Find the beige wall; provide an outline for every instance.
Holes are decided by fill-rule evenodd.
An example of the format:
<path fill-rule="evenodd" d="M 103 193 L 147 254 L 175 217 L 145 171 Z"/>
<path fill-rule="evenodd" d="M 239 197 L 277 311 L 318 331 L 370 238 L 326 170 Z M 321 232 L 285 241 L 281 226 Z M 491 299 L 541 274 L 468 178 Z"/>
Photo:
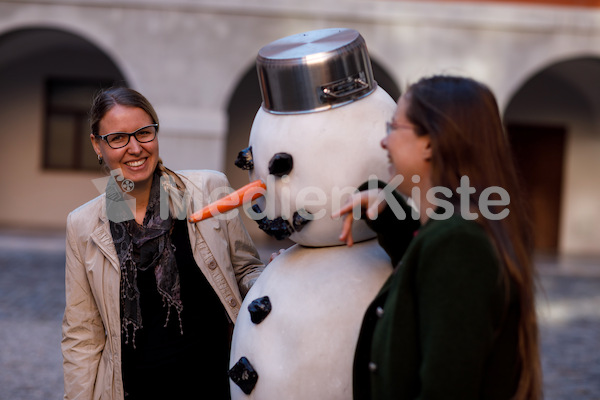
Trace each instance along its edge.
<path fill-rule="evenodd" d="M 176 168 L 207 168 L 224 170 L 228 122 L 227 108 L 237 84 L 254 62 L 257 51 L 272 40 L 302 31 L 330 27 L 354 27 L 365 37 L 371 54 L 400 86 L 428 74 L 441 72 L 468 75 L 488 83 L 495 92 L 503 109 L 531 76 L 559 60 L 586 55 L 600 57 L 600 12 L 596 9 L 518 5 L 409 1 L 328 0 L 299 2 L 290 0 L 173 0 L 169 2 L 154 0 L 95 1 L 91 7 L 84 0 L 0 2 L 0 34 L 24 27 L 56 27 L 84 37 L 110 57 L 133 87 L 140 90 L 154 103 L 161 119 L 161 153 L 167 165 Z M 1 149 L 3 173 L 0 224 L 34 224 L 63 227 L 66 212 L 96 194 L 90 175 L 45 172 L 40 169 L 40 97 L 35 82 L 19 82 L 3 75 L 0 79 L 0 125 L 25 133 L 16 141 L 0 131 Z M 600 167 L 600 135 L 595 125 L 582 128 L 569 139 L 567 161 L 561 251 L 565 253 L 600 253 L 599 185 L 592 179 Z M 42 204 L 46 212 L 33 211 Z"/>

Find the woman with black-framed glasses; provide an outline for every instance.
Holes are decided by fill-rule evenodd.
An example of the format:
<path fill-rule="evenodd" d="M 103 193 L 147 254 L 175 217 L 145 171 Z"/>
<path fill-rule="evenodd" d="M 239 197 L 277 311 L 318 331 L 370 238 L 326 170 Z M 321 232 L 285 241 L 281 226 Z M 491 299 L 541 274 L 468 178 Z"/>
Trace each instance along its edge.
<path fill-rule="evenodd" d="M 229 399 L 228 366 L 230 334 L 244 296 L 264 267 L 250 238 L 237 215 L 190 224 L 187 217 L 230 189 L 224 174 L 208 171 L 189 171 L 177 173 L 166 168 L 159 157 L 158 118 L 154 109 L 145 97 L 132 89 L 121 87 L 102 91 L 95 97 L 91 111 L 91 142 L 100 162 L 112 172 L 105 193 L 70 213 L 67 222 L 66 269 L 66 306 L 64 315 L 62 344 L 66 399 L 116 399 L 183 398 L 208 389 L 215 399 Z"/>

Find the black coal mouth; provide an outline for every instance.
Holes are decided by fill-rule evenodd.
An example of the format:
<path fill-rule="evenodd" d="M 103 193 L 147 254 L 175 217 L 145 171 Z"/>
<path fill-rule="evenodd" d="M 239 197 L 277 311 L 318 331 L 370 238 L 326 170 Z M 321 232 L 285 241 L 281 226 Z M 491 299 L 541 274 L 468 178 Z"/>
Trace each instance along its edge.
<path fill-rule="evenodd" d="M 304 209 L 295 212 L 292 218 L 292 223 L 280 217 L 274 219 L 270 219 L 265 216 L 261 219 L 255 220 L 258 224 L 260 229 L 264 231 L 264 232 L 278 240 L 282 240 L 287 238 L 295 232 L 300 232 L 306 224 L 313 220 L 312 215 Z M 255 204 L 252 207 L 252 211 L 258 214 L 263 213 L 259 206 Z"/>

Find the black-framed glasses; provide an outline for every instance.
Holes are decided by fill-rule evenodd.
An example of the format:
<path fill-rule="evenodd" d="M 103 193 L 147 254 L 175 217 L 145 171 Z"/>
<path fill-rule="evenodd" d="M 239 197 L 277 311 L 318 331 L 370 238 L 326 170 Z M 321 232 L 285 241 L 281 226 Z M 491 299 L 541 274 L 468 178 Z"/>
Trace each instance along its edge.
<path fill-rule="evenodd" d="M 131 133 L 121 132 L 117 132 L 104 135 L 98 135 L 96 136 L 105 141 L 111 148 L 116 149 L 121 148 L 127 146 L 130 140 L 131 136 L 134 136 L 137 141 L 141 143 L 145 143 L 153 141 L 156 137 L 158 129 L 158 124 L 151 124 L 138 129 Z"/>

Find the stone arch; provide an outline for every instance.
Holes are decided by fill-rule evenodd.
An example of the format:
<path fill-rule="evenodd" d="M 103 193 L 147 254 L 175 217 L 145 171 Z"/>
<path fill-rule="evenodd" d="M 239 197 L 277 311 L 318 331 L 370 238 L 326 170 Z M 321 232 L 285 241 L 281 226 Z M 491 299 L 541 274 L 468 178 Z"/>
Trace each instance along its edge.
<path fill-rule="evenodd" d="M 98 194 L 89 181 L 90 177 L 99 175 L 99 171 L 88 170 L 75 172 L 71 168 L 47 169 L 48 133 L 49 82 L 59 81 L 68 85 L 85 82 L 109 81 L 119 85 L 128 83 L 120 69 L 108 54 L 87 39 L 70 31 L 44 25 L 15 28 L 0 35 L 0 85 L 3 89 L 0 95 L 0 119 L 3 129 L 0 135 L 0 166 L 5 170 L 17 171 L 7 177 L 7 183 L 12 189 L 3 196 L 0 205 L 0 222 L 22 224 L 57 226 L 63 225 L 69 211 Z M 64 139 L 65 147 L 75 146 L 72 154 L 77 152 L 76 148 L 80 148 L 91 166 L 90 157 L 95 157 L 90 145 L 86 127 L 80 136 L 75 136 L 70 140 Z M 33 216 L 31 210 L 36 209 L 35 202 L 40 193 L 46 193 L 48 197 L 46 204 L 50 209 L 41 215 Z M 83 99 L 89 110 L 90 96 Z M 83 190 L 72 190 L 80 184 Z"/>
<path fill-rule="evenodd" d="M 107 40 L 107 35 L 103 34 L 103 31 L 93 25 L 87 24 L 85 20 L 54 20 L 51 18 L 42 21 L 36 20 L 6 24 L 0 31 L 0 41 L 16 37 L 24 33 L 36 31 L 49 34 L 46 39 L 41 41 L 41 43 L 47 43 L 53 38 L 51 33 L 62 33 L 72 38 L 86 43 L 108 58 L 118 70 L 130 87 L 137 87 L 136 77 L 126 59 L 121 56 L 114 45 Z"/>
<path fill-rule="evenodd" d="M 596 57 L 594 54 L 576 49 L 566 52 L 560 49 L 552 51 L 539 56 L 537 55 L 530 58 L 524 59 L 518 69 L 507 75 L 502 83 L 495 90 L 501 110 L 505 110 L 509 103 L 524 86 L 533 78 L 541 72 L 554 65 L 557 65 L 570 60 Z"/>
<path fill-rule="evenodd" d="M 504 120 L 516 153 L 525 185 L 529 192 L 533 206 L 533 219 L 537 234 L 536 239 L 538 251 L 554 253 L 599 252 L 597 244 L 600 240 L 600 211 L 597 206 L 597 200 L 600 196 L 600 187 L 591 183 L 597 181 L 597 172 L 600 168 L 600 136 L 597 131 L 600 111 L 600 57 L 583 56 L 558 61 L 544 67 L 531 76 L 510 98 L 504 113 Z"/>

